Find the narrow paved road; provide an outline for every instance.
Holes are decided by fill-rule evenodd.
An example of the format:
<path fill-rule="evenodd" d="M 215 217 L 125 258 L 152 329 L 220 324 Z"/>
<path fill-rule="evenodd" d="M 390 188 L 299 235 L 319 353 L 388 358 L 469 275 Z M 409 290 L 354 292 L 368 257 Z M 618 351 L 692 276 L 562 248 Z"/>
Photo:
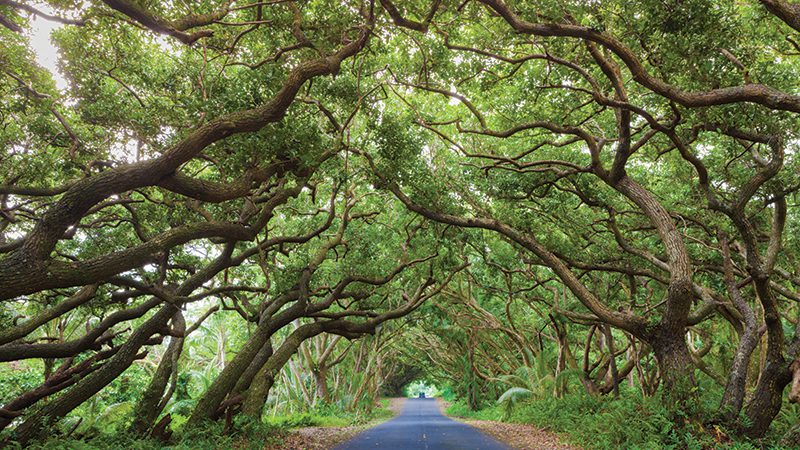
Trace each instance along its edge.
<path fill-rule="evenodd" d="M 334 448 L 334 450 L 357 450 L 380 449 L 405 450 L 510 450 L 507 446 L 469 426 L 452 420 L 441 414 L 435 399 L 407 399 L 401 413 L 395 418 L 362 433 L 350 440 Z"/>

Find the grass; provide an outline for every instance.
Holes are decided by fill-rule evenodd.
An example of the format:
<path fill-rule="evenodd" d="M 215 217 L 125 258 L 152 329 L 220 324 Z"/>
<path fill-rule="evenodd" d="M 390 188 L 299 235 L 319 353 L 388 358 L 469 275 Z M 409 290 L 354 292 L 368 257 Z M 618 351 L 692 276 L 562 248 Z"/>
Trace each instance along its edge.
<path fill-rule="evenodd" d="M 274 416 L 270 416 L 265 419 L 265 423 L 279 428 L 283 428 L 320 427 L 342 427 L 350 425 L 350 419 L 341 416 L 312 413 L 304 413 L 300 414 L 284 415 Z"/>

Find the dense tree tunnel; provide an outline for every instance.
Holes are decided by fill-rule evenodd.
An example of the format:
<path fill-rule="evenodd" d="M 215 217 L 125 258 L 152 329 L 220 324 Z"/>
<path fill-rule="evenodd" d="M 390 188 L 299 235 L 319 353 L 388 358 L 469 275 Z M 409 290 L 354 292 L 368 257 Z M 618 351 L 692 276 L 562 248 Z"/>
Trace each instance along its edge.
<path fill-rule="evenodd" d="M 370 415 L 384 396 L 404 396 L 413 382 L 426 383 L 464 414 L 502 413 L 504 419 L 534 422 L 568 434 L 587 447 L 613 447 L 618 440 L 676 447 L 800 445 L 800 249 L 798 245 L 799 5 L 788 0 L 642 0 L 290 1 L 0 0 L 0 443 L 25 446 L 53 439 L 102 440 L 114 435 L 165 443 L 197 437 L 200 429 L 228 436 L 298 414 Z M 647 421 L 645 425 L 612 427 L 592 438 L 592 421 Z M 40 46 L 48 45 L 58 67 L 43 67 Z M 569 413 L 583 424 L 564 425 Z"/>

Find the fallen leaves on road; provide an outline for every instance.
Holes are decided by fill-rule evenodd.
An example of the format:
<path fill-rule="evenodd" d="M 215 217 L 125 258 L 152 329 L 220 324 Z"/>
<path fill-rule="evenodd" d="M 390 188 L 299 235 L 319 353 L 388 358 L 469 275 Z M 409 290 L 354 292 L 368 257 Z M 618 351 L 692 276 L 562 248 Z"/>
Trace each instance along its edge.
<path fill-rule="evenodd" d="M 349 427 L 309 427 L 297 429 L 290 432 L 280 439 L 280 442 L 266 446 L 263 450 L 327 450 L 332 448 L 338 444 L 347 440 L 364 430 L 364 426 L 353 426 Z"/>
<path fill-rule="evenodd" d="M 472 420 L 463 420 L 461 421 L 479 429 L 486 434 L 491 436 L 515 449 L 522 450 L 581 450 L 578 446 L 562 443 L 556 434 L 541 429 L 531 425 L 518 424 L 501 422 Z"/>

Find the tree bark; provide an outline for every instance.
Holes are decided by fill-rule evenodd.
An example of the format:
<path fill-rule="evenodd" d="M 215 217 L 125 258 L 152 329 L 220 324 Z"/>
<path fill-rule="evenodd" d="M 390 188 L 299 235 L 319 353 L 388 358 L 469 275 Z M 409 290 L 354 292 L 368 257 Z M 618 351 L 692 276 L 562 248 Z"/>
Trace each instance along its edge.
<path fill-rule="evenodd" d="M 785 388 L 791 381 L 791 374 L 785 361 L 774 361 L 768 360 L 753 394 L 745 409 L 745 414 L 748 419 L 748 425 L 745 429 L 745 433 L 751 437 L 761 437 L 766 433 L 770 425 L 781 409 L 783 392 Z"/>
<path fill-rule="evenodd" d="M 133 422 L 130 428 L 131 432 L 141 435 L 149 431 L 160 414 L 162 409 L 158 407 L 167 404 L 161 400 L 173 372 L 177 367 L 178 361 L 183 348 L 184 338 L 173 336 L 148 386 L 134 409 Z M 180 333 L 185 332 L 185 322 L 182 314 L 179 310 L 173 317 L 172 322 L 173 328 Z"/>
<path fill-rule="evenodd" d="M 323 332 L 325 327 L 319 321 L 301 326 L 290 334 L 259 371 L 256 377 L 251 384 L 246 394 L 242 409 L 243 413 L 255 419 L 260 419 L 264 405 L 278 373 L 288 361 L 292 355 L 296 353 L 302 342 Z"/>
<path fill-rule="evenodd" d="M 752 397 L 745 410 L 748 421 L 745 431 L 748 436 L 755 437 L 763 436 L 780 410 L 782 405 L 783 390 L 792 381 L 792 375 L 784 355 L 784 338 L 783 327 L 775 298 L 769 284 L 769 278 L 763 272 L 754 270 L 753 281 L 764 311 L 764 320 L 767 332 L 767 342 L 765 366 L 761 374 L 757 385 Z"/>
<path fill-rule="evenodd" d="M 658 363 L 663 385 L 662 394 L 665 404 L 670 411 L 687 413 L 690 417 L 692 412 L 696 407 L 696 380 L 694 374 L 694 368 L 689 350 L 685 340 L 683 329 L 666 329 L 662 326 L 654 335 L 650 343 Z"/>
<path fill-rule="evenodd" d="M 273 354 L 273 348 L 270 340 L 268 339 L 266 343 L 259 352 L 237 382 L 234 388 L 234 395 L 246 392 L 259 371 Z"/>
<path fill-rule="evenodd" d="M 609 350 L 611 383 L 613 394 L 615 398 L 619 398 L 619 372 L 616 364 L 615 347 L 612 332 L 610 326 L 607 324 L 603 324 L 603 332 L 606 339 L 606 343 Z"/>
<path fill-rule="evenodd" d="M 316 388 L 317 398 L 325 404 L 330 403 L 330 393 L 328 388 L 327 375 L 327 369 L 323 368 L 320 368 L 313 371 L 313 374 Z"/>

